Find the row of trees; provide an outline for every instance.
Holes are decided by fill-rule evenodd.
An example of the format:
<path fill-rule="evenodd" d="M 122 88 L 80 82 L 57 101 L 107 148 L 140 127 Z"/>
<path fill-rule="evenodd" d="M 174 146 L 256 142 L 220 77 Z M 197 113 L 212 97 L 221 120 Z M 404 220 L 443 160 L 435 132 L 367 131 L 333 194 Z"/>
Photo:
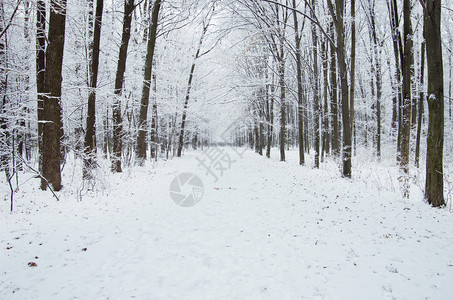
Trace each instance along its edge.
<path fill-rule="evenodd" d="M 285 160 L 285 148 L 298 145 L 300 165 L 305 163 L 305 154 L 313 149 L 315 168 L 328 155 L 341 161 L 343 177 L 352 177 L 352 156 L 361 145 L 372 144 L 376 156 L 380 157 L 382 140 L 396 144 L 396 158 L 401 168 L 404 193 L 408 197 L 411 135 L 415 138 L 415 162 L 418 167 L 423 134 L 424 102 L 428 104 L 429 117 L 427 137 L 426 182 L 426 199 L 435 206 L 443 205 L 443 154 L 444 106 L 441 19 L 441 1 L 387 0 L 383 2 L 372 0 L 199 0 L 195 1 L 159 0 L 108 2 L 101 0 L 36 0 L 2 1 L 0 14 L 1 98 L 1 161 L 9 182 L 14 173 L 25 165 L 31 169 L 35 161 L 44 188 L 62 189 L 61 171 L 69 152 L 83 158 L 83 178 L 91 182 L 95 177 L 99 153 L 110 159 L 112 172 L 121 172 L 124 165 L 133 162 L 139 165 L 159 157 L 181 156 L 185 147 L 203 147 L 211 142 L 214 123 L 232 117 L 228 106 L 243 112 L 244 120 L 252 120 L 246 129 L 238 127 L 231 137 L 238 145 L 249 143 L 260 153 L 270 157 L 272 146 L 278 146 L 281 160 Z M 450 54 L 451 36 L 443 39 Z M 451 119 L 451 83 L 448 99 Z M 451 58 L 449 54 L 449 78 L 451 82 Z"/>
<path fill-rule="evenodd" d="M 426 179 L 425 196 L 433 206 L 444 205 L 443 170 L 444 101 L 452 96 L 444 97 L 443 62 L 441 23 L 441 1 L 419 2 L 388 0 L 382 4 L 373 0 L 347 1 L 286 0 L 282 1 L 265 0 L 259 1 L 239 1 L 236 11 L 254 37 L 259 36 L 243 59 L 243 74 L 257 85 L 248 109 L 253 120 L 250 130 L 243 132 L 237 130 L 236 139 L 239 143 L 247 141 L 261 154 L 266 134 L 268 141 L 273 138 L 274 116 L 269 109 L 277 100 L 279 107 L 279 136 L 280 160 L 285 161 L 285 148 L 290 140 L 299 146 L 300 164 L 305 164 L 304 152 L 310 150 L 309 144 L 314 151 L 314 166 L 319 168 L 319 162 L 329 153 L 341 159 L 343 176 L 351 178 L 352 152 L 356 149 L 357 141 L 367 143 L 371 139 L 376 156 L 380 158 L 383 130 L 382 122 L 387 116 L 391 116 L 386 136 L 391 142 L 395 136 L 396 159 L 400 167 L 404 196 L 409 197 L 409 175 L 411 136 L 415 139 L 415 165 L 419 167 L 422 126 L 424 119 L 424 101 L 428 104 L 429 119 L 427 137 Z M 267 152 L 268 156 L 272 144 L 267 142 Z M 427 69 L 427 86 L 425 82 L 425 65 Z M 416 33 L 411 24 L 417 22 Z M 356 50 L 359 46 L 361 51 L 358 57 Z M 358 60 L 360 68 L 355 68 Z"/>
<path fill-rule="evenodd" d="M 185 45 L 190 48 L 190 40 L 178 41 L 184 28 L 197 35 L 199 23 L 203 23 L 202 41 L 214 9 L 214 1 L 195 1 L 191 3 L 176 1 L 166 1 L 166 10 L 162 9 L 162 0 L 136 2 L 127 0 L 122 4 L 108 3 L 106 12 L 103 0 L 83 0 L 70 3 L 63 1 L 37 1 L 1 2 L 2 101 L 2 169 L 7 172 L 8 182 L 12 177 L 12 171 L 19 170 L 11 160 L 20 160 L 24 155 L 23 148 L 27 147 L 26 162 L 33 161 L 33 152 L 37 150 L 38 172 L 42 180 L 42 188 L 52 187 L 56 192 L 62 188 L 61 173 L 68 153 L 73 152 L 83 159 L 83 178 L 92 181 L 97 165 L 97 152 L 99 148 L 111 159 L 113 172 L 121 172 L 123 162 L 133 160 L 141 166 L 146 159 L 148 145 L 151 150 L 151 158 L 156 158 L 158 150 L 168 157 L 172 151 L 182 155 L 177 143 L 177 136 L 181 137 L 185 144 L 184 133 L 191 83 L 194 77 L 194 60 L 187 87 L 186 103 L 182 106 L 177 100 L 161 106 L 162 114 L 158 116 L 157 93 L 167 98 L 177 98 L 182 88 L 176 80 L 171 76 L 161 78 L 167 82 L 157 91 L 156 67 L 163 69 L 154 58 L 157 38 L 170 37 L 174 40 L 164 43 L 169 55 L 162 50 L 161 58 L 174 59 Z M 206 130 L 200 125 L 191 133 L 194 126 L 190 124 L 187 135 L 191 138 Z M 142 82 L 140 100 L 135 97 L 138 82 Z M 207 135 L 203 134 L 196 144 L 206 143 Z M 198 49 L 197 59 L 207 53 L 201 53 Z M 142 74 L 141 81 L 137 75 L 139 70 Z M 182 130 L 177 134 L 178 125 Z M 127 87 L 128 81 L 134 83 Z M 150 97 L 154 103 L 149 105 Z M 151 118 L 148 113 L 151 107 Z"/>

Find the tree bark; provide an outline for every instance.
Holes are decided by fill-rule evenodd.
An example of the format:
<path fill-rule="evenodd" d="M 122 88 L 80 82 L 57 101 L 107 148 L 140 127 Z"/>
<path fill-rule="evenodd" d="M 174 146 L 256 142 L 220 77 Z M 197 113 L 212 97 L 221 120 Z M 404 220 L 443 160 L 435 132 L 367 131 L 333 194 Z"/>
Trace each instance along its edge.
<path fill-rule="evenodd" d="M 332 140 L 332 154 L 337 157 L 340 153 L 339 142 L 340 137 L 339 136 L 338 110 L 337 81 L 337 70 L 336 53 L 335 49 L 331 46 L 331 60 L 330 64 L 331 92 L 332 93 L 331 98 L 331 102 L 332 126 L 333 133 Z M 331 36 L 332 40 L 335 40 L 335 36 L 333 28 L 333 24 L 331 24 Z"/>
<path fill-rule="evenodd" d="M 1 103 L 0 108 L 0 135 L 2 142 L 0 145 L 0 171 L 4 171 L 6 176 L 7 181 L 10 182 L 10 153 L 9 144 L 10 136 L 8 126 L 8 122 L 6 113 L 6 106 L 8 98 L 7 96 L 8 82 L 8 71 L 7 40 L 8 34 L 6 31 L 0 39 L 0 99 Z M 4 5 L 2 1 L 0 4 L 0 32 L 4 32 L 2 31 L 5 30 L 5 16 Z"/>
<path fill-rule="evenodd" d="M 46 49 L 46 55 L 45 59 L 46 63 L 45 81 L 44 112 L 43 117 L 44 121 L 43 134 L 43 150 L 42 154 L 43 164 L 43 170 L 42 174 L 52 186 L 55 191 L 59 191 L 62 187 L 61 182 L 61 178 L 60 161 L 61 157 L 60 140 L 62 137 L 62 123 L 61 116 L 62 112 L 60 103 L 61 99 L 62 68 L 65 33 L 66 7 L 66 0 L 52 0 L 51 3 L 48 39 L 48 45 Z M 47 182 L 41 180 L 41 190 L 47 189 Z"/>
<path fill-rule="evenodd" d="M 142 92 L 140 111 L 138 134 L 137 138 L 136 161 L 138 165 L 142 166 L 146 159 L 146 146 L 147 124 L 147 118 L 149 99 L 151 80 L 154 52 L 157 36 L 158 17 L 159 15 L 161 0 L 155 0 L 153 6 L 151 23 L 150 24 L 147 48 L 147 52 L 145 60 L 144 77 Z"/>
<path fill-rule="evenodd" d="M 354 125 L 355 107 L 354 108 L 355 80 L 356 48 L 356 33 L 355 10 L 355 0 L 351 0 L 351 50 L 350 83 L 350 90 L 349 94 L 350 100 L 349 99 L 350 105 L 350 118 L 351 132 L 354 133 L 355 129 Z M 352 137 L 355 135 L 352 133 Z M 355 140 L 354 143 L 355 146 Z"/>
<path fill-rule="evenodd" d="M 134 0 L 125 0 L 124 7 L 124 11 L 122 35 L 122 40 L 120 48 L 116 74 L 115 87 L 114 91 L 115 97 L 113 108 L 113 149 L 111 157 L 112 167 L 112 172 L 122 172 L 121 160 L 122 150 L 122 126 L 121 103 L 120 98 L 122 94 L 124 79 L 124 75 L 126 67 L 127 52 L 130 36 L 132 13 L 135 7 L 134 4 Z"/>
<path fill-rule="evenodd" d="M 401 67 L 403 60 L 403 49 L 401 36 L 399 30 L 399 21 L 397 4 L 397 0 L 387 0 L 387 3 L 392 34 L 393 45 L 395 64 L 396 87 L 397 99 L 397 108 L 395 111 L 396 120 L 395 127 L 397 127 L 397 161 L 400 162 L 401 144 L 401 140 L 402 132 L 401 134 L 402 122 L 402 101 L 401 79 L 401 75 L 402 71 Z"/>
<path fill-rule="evenodd" d="M 415 164 L 416 168 L 419 168 L 420 146 L 421 136 L 421 131 L 423 116 L 424 107 L 423 102 L 425 97 L 423 89 L 424 89 L 424 80 L 425 58 L 425 42 L 422 42 L 421 46 L 420 69 L 420 91 L 418 105 L 419 105 L 418 110 L 418 117 L 417 130 L 416 141 L 415 160 Z"/>
<path fill-rule="evenodd" d="M 403 173 L 402 177 L 403 185 L 403 197 L 409 197 L 409 163 L 410 141 L 411 113 L 411 72 L 412 50 L 413 43 L 412 38 L 412 28 L 410 16 L 411 14 L 411 6 L 410 0 L 404 0 L 403 5 L 404 27 L 404 51 L 402 68 L 403 80 L 403 102 L 401 128 L 401 143 L 400 164 L 400 168 Z"/>
<path fill-rule="evenodd" d="M 95 110 L 96 104 L 96 92 L 99 64 L 100 42 L 102 21 L 103 7 L 103 0 L 97 0 L 96 5 L 96 10 L 94 24 L 93 47 L 91 56 L 90 69 L 91 72 L 90 77 L 90 88 L 88 102 L 87 124 L 84 145 L 84 154 L 85 152 L 83 175 L 84 179 L 92 180 L 92 169 L 96 167 L 96 114 Z"/>
<path fill-rule="evenodd" d="M 323 68 L 324 90 L 324 101 L 323 124 L 323 131 L 322 129 L 323 137 L 322 141 L 325 155 L 326 154 L 330 153 L 330 133 L 329 126 L 328 97 L 328 57 L 327 42 L 325 39 L 322 44 L 322 55 L 323 63 L 322 61 Z"/>
<path fill-rule="evenodd" d="M 444 132 L 444 90 L 443 86 L 444 82 L 443 73 L 442 47 L 441 34 L 441 1 L 425 0 L 424 16 L 424 20 L 428 73 L 428 97 L 429 119 L 427 145 L 426 172 L 426 176 L 425 197 L 432 206 L 436 207 L 445 205 L 443 183 L 443 154 Z"/>
<path fill-rule="evenodd" d="M 44 123 L 43 122 L 44 104 L 45 82 L 45 67 L 46 29 L 46 9 L 44 0 L 37 0 L 37 7 L 36 26 L 37 30 L 36 39 L 36 76 L 37 98 L 37 107 L 38 129 L 38 145 L 39 167 L 39 171 L 42 172 L 42 136 Z"/>
<path fill-rule="evenodd" d="M 281 101 L 280 110 L 280 161 L 286 161 L 285 153 L 286 133 L 286 98 L 285 75 L 285 63 L 284 59 L 282 54 L 282 56 L 278 62 L 279 85 L 280 87 L 280 103 Z M 283 51 L 283 45 L 281 50 Z"/>
<path fill-rule="evenodd" d="M 304 129 L 303 122 L 303 97 L 302 74 L 302 63 L 300 41 L 299 26 L 298 22 L 297 13 L 293 10 L 293 16 L 295 35 L 295 39 L 296 53 L 295 53 L 297 73 L 297 87 L 298 109 L 298 129 L 299 135 L 298 133 L 299 147 L 299 164 L 304 166 L 305 161 L 304 152 L 304 148 L 303 133 Z M 292 0 L 293 9 L 296 9 L 296 0 Z"/>
<path fill-rule="evenodd" d="M 328 3 L 332 18 L 334 19 L 334 23 L 337 35 L 337 50 L 340 80 L 342 110 L 343 132 L 343 143 L 342 147 L 343 153 L 343 176 L 349 178 L 351 177 L 351 167 L 352 161 L 351 154 L 352 150 L 351 137 L 350 114 L 348 92 L 348 79 L 346 61 L 345 36 L 344 35 L 345 31 L 344 24 L 344 0 L 336 0 L 335 13 L 330 0 L 328 2 Z"/>
<path fill-rule="evenodd" d="M 313 102 L 313 112 L 314 124 L 313 122 L 314 130 L 314 167 L 319 169 L 319 161 L 320 157 L 319 153 L 320 143 L 320 116 L 319 93 L 319 88 L 318 65 L 318 38 L 316 30 L 316 26 L 312 21 L 311 26 L 312 43 L 313 65 Z M 315 16 L 315 0 L 312 0 L 311 3 L 312 6 L 311 11 L 311 17 L 314 18 Z"/>
<path fill-rule="evenodd" d="M 381 109 L 382 87 L 382 77 L 381 66 L 380 51 L 377 51 L 380 47 L 377 36 L 376 27 L 375 16 L 375 12 L 374 1 L 370 6 L 370 15 L 369 20 L 371 32 L 371 37 L 373 45 L 373 49 L 374 59 L 373 59 L 376 84 L 376 154 L 379 159 L 381 156 Z"/>
<path fill-rule="evenodd" d="M 267 135 L 267 143 L 266 158 L 270 158 L 273 136 L 274 115 L 274 95 L 275 91 L 274 80 L 274 74 L 272 74 L 272 81 L 270 85 L 270 93 L 268 101 L 271 102 L 267 105 L 269 105 L 269 109 L 268 114 L 269 117 Z"/>
<path fill-rule="evenodd" d="M 157 154 L 158 148 L 157 149 L 158 137 L 158 119 L 157 104 L 154 99 L 154 101 L 152 109 L 152 111 L 151 134 L 150 135 L 151 147 L 150 145 L 151 153 L 151 159 L 155 159 L 157 158 Z M 156 93 L 156 89 L 155 74 L 153 75 L 154 87 L 154 93 Z"/>

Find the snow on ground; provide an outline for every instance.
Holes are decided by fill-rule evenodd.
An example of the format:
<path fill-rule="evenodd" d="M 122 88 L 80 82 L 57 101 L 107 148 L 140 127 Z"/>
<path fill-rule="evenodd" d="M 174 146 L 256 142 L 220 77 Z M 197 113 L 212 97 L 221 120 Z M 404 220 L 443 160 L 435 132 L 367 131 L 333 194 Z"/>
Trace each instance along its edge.
<path fill-rule="evenodd" d="M 50 193 L 40 191 L 37 178 L 22 184 L 18 193 L 15 211 L 11 215 L 4 181 L 1 188 L 5 199 L 0 205 L 0 299 L 119 299 L 131 298 L 148 299 L 299 299 L 304 298 L 349 299 L 379 299 L 386 298 L 409 299 L 453 299 L 453 216 L 451 210 L 430 208 L 417 193 L 409 200 L 402 200 L 391 174 L 378 164 L 355 163 L 354 180 L 340 178 L 338 168 L 334 162 L 323 163 L 320 170 L 297 166 L 297 151 L 288 151 L 288 162 L 279 162 L 277 158 L 265 159 L 248 150 L 242 160 L 231 150 L 225 149 L 235 161 L 217 182 L 198 163 L 197 158 L 204 158 L 201 151 L 187 153 L 184 158 L 150 164 L 143 168 L 132 168 L 121 174 L 99 174 L 96 191 L 79 193 L 80 161 L 73 161 L 64 170 L 65 189 L 59 193 L 61 200 L 57 203 Z M 200 203 L 190 208 L 179 207 L 171 200 L 169 192 L 170 183 L 179 172 L 193 172 L 204 182 L 204 194 Z"/>

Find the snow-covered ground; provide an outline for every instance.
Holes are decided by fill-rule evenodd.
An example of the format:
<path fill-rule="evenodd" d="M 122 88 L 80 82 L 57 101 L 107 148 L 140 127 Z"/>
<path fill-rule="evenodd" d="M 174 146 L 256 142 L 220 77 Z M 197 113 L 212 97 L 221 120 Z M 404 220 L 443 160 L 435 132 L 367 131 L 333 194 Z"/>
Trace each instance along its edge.
<path fill-rule="evenodd" d="M 63 180 L 65 185 L 58 203 L 50 194 L 39 190 L 39 180 L 32 179 L 21 185 L 16 197 L 17 202 L 14 213 L 9 214 L 9 200 L 5 183 L 1 182 L 2 200 L 0 204 L 0 299 L 124 299 L 128 298 L 151 299 L 293 299 L 310 298 L 343 299 L 377 299 L 386 298 L 409 299 L 453 299 L 453 214 L 449 208 L 433 209 L 423 202 L 420 190 L 415 184 L 410 201 L 402 199 L 394 172 L 390 163 L 367 163 L 354 161 L 353 180 L 341 179 L 337 165 L 333 162 L 322 164 L 320 170 L 297 166 L 297 151 L 288 152 L 288 162 L 279 162 L 277 156 L 269 160 L 248 151 L 241 160 L 233 150 L 222 149 L 235 161 L 216 182 L 197 161 L 205 155 L 200 151 L 187 153 L 184 158 L 150 164 L 145 167 L 128 169 L 122 174 L 98 173 L 96 191 L 81 191 L 79 161 L 72 160 L 65 168 Z M 187 208 L 177 206 L 170 198 L 169 187 L 172 180 L 182 171 L 198 174 L 204 184 L 204 196 L 197 205 Z M 21 175 L 22 182 L 28 178 Z"/>

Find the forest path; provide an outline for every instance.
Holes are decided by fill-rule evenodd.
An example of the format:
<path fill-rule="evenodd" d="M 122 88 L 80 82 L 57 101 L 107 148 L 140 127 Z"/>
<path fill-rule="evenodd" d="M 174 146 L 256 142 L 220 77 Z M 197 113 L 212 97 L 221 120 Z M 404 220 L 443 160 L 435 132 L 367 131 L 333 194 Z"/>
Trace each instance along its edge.
<path fill-rule="evenodd" d="M 1 207 L 4 219 L 0 221 L 0 298 L 106 298 L 121 299 L 135 297 L 141 299 L 244 299 L 347 298 L 381 298 L 416 299 L 428 297 L 446 299 L 453 297 L 450 281 L 453 276 L 453 217 L 448 210 L 431 209 L 425 203 L 402 200 L 399 194 L 355 180 L 340 179 L 333 164 L 320 170 L 297 166 L 297 151 L 288 151 L 288 162 L 279 162 L 277 158 L 266 159 L 248 151 L 240 158 L 233 150 L 220 149 L 234 161 L 217 181 L 199 164 L 198 159 L 206 159 L 206 153 L 200 151 L 187 153 L 184 158 L 158 162 L 154 167 L 150 164 L 143 168 L 134 168 L 121 174 L 105 174 L 106 190 L 86 194 L 79 203 L 69 181 L 71 169 L 66 170 L 66 190 L 61 192 L 62 200 L 58 203 L 32 185 L 23 187 L 15 214 L 8 214 L 6 200 Z M 204 196 L 197 205 L 187 208 L 177 206 L 170 198 L 169 189 L 171 181 L 181 172 L 190 172 L 199 176 L 204 183 Z M 37 267 L 28 267 L 27 262 L 35 262 Z"/>

